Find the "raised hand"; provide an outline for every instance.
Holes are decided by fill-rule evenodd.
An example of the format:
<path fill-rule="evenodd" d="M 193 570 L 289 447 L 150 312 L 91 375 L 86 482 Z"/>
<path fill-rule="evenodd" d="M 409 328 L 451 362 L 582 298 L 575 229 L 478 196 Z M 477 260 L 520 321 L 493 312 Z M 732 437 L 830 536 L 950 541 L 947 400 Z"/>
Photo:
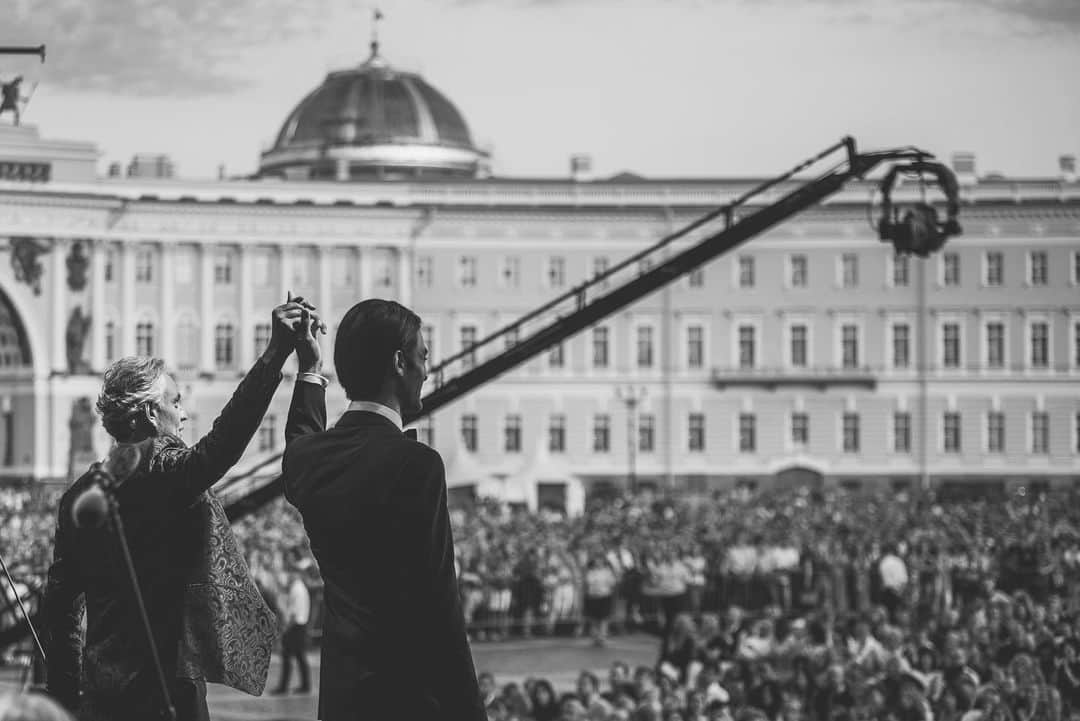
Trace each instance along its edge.
<path fill-rule="evenodd" d="M 300 296 L 293 298 L 290 292 L 285 303 L 276 307 L 272 312 L 271 337 L 267 348 L 264 352 L 264 357 L 269 361 L 283 362 L 295 348 L 295 340 L 297 332 L 306 315 L 314 312 L 314 306 L 307 302 Z"/>
<path fill-rule="evenodd" d="M 299 372 L 321 373 L 322 364 L 321 349 L 318 337 L 320 333 L 326 335 L 326 326 L 317 312 L 312 308 L 304 307 L 302 314 L 302 318 L 295 331 L 294 341 L 298 360 Z"/>

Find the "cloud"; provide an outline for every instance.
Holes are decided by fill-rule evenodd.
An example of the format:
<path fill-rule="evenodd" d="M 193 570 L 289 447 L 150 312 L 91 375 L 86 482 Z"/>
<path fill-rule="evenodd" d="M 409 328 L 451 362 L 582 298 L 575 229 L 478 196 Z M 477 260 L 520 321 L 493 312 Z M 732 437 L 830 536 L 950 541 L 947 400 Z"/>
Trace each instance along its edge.
<path fill-rule="evenodd" d="M 14 0 L 14 6 L 0 11 L 0 44 L 48 45 L 46 72 L 49 85 L 60 89 L 102 91 L 131 96 L 199 96 L 230 92 L 247 86 L 251 79 L 231 72 L 229 65 L 248 50 L 319 31 L 333 0 L 167 0 Z M 4 66 L 4 58 L 0 58 L 0 73 Z"/>

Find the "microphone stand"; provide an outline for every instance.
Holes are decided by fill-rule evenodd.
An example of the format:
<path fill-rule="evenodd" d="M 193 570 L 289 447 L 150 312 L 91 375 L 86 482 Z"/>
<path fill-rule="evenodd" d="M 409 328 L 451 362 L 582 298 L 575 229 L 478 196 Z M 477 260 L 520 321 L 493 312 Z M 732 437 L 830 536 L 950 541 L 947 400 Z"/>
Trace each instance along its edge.
<path fill-rule="evenodd" d="M 37 650 L 41 657 L 42 661 L 47 663 L 46 655 L 38 635 L 34 627 L 18 593 L 15 583 L 1 554 L 0 556 L 0 568 L 3 572 L 11 589 L 11 594 L 14 598 L 18 606 L 23 617 L 27 623 L 34 640 Z M 10 600 L 7 605 L 11 606 Z"/>
<path fill-rule="evenodd" d="M 106 498 L 110 521 L 117 535 L 139 613 L 144 629 L 157 676 L 164 707 L 164 717 L 170 721 L 176 721 L 176 712 L 171 700 L 164 672 L 139 584 L 135 568 L 125 534 L 116 496 L 116 491 L 119 484 L 115 476 L 107 470 L 102 462 L 96 462 L 92 467 L 98 483 Z"/>

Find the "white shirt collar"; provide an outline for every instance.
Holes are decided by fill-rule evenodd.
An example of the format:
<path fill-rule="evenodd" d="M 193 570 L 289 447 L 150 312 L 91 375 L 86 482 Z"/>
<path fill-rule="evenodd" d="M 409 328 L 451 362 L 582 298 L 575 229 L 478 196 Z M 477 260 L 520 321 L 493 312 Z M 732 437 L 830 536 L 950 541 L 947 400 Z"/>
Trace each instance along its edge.
<path fill-rule="evenodd" d="M 399 431 L 403 431 L 403 422 L 400 414 L 393 409 L 380 403 L 369 401 L 359 401 L 355 400 L 350 402 L 346 412 L 353 411 L 362 411 L 374 413 L 383 416 L 395 424 Z"/>

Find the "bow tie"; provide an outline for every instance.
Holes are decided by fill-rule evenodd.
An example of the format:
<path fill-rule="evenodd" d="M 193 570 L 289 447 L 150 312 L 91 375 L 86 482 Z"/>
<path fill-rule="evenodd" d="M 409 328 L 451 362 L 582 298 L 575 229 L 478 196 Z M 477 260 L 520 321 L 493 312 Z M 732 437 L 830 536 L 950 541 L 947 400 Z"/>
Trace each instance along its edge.
<path fill-rule="evenodd" d="M 412 429 L 407 429 L 403 432 L 406 437 L 414 440 L 418 440 L 418 431 L 414 428 L 410 428 Z"/>

